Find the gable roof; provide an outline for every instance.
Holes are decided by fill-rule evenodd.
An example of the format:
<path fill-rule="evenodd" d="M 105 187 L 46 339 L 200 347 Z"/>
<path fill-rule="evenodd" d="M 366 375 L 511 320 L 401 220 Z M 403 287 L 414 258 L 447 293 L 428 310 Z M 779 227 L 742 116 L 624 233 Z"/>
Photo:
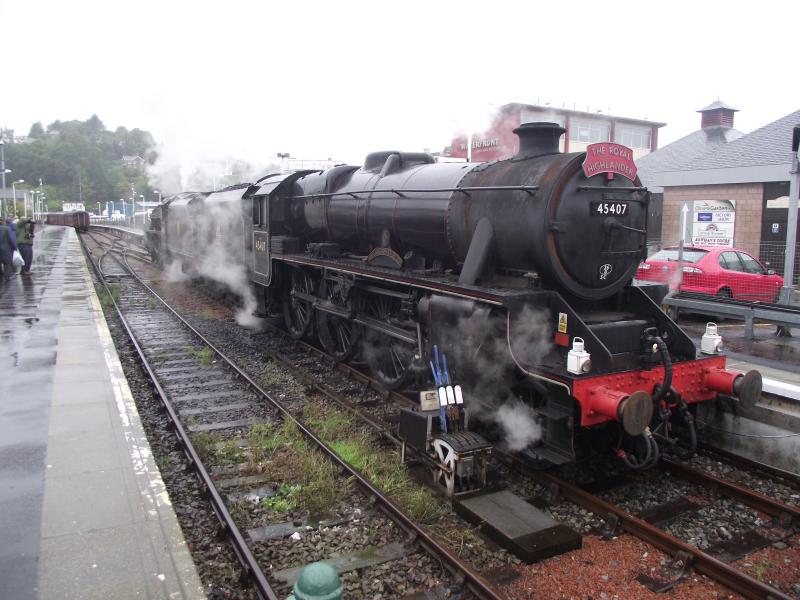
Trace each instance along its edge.
<path fill-rule="evenodd" d="M 729 127 L 717 126 L 698 130 L 655 151 L 635 161 L 639 171 L 639 176 L 645 186 L 656 192 L 661 192 L 661 174 L 668 171 L 679 171 L 699 157 L 707 153 L 715 151 L 733 141 L 742 137 L 744 133 Z"/>
<path fill-rule="evenodd" d="M 691 139 L 706 130 L 701 130 L 642 158 L 636 163 L 644 173 L 641 177 L 643 182 L 654 191 L 656 187 L 788 181 L 792 158 L 791 146 L 793 127 L 800 124 L 800 109 L 745 135 L 728 128 L 717 127 L 712 129 L 726 130 L 723 143 L 721 137 L 714 144 L 705 139 L 706 148 L 700 152 L 693 152 L 697 147 Z M 684 160 L 677 159 L 681 147 L 690 155 Z M 673 148 L 674 144 L 683 144 Z M 661 153 L 668 150 L 661 158 Z"/>

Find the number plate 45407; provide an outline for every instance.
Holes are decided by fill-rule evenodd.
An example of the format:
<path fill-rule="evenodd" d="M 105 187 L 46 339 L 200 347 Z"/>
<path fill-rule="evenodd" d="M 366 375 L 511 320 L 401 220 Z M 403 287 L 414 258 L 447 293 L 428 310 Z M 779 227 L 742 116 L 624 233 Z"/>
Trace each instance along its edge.
<path fill-rule="evenodd" d="M 590 203 L 590 215 L 593 216 L 603 217 L 612 216 L 625 216 L 628 211 L 628 202 L 608 201 L 596 201 Z"/>

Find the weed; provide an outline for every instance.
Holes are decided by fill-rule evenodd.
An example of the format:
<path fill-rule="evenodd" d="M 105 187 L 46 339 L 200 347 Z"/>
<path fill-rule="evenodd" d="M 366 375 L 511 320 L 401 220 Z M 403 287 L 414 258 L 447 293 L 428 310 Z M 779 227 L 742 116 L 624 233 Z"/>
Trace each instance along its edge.
<path fill-rule="evenodd" d="M 220 437 L 218 433 L 202 432 L 191 436 L 192 443 L 197 453 L 204 461 L 210 459 L 214 454 L 214 448 L 220 442 Z"/>
<path fill-rule="evenodd" d="M 481 544 L 480 540 L 473 529 L 465 529 L 460 526 L 434 524 L 428 527 L 428 531 L 437 539 L 441 540 L 457 552 L 461 556 L 463 552 L 468 546 L 473 546 Z"/>
<path fill-rule="evenodd" d="M 102 306 L 109 308 L 113 307 L 115 302 L 119 299 L 120 289 L 120 283 L 110 283 L 107 289 L 103 290 L 100 299 Z"/>
<path fill-rule="evenodd" d="M 250 503 L 244 498 L 240 498 L 227 507 L 230 514 L 239 526 L 248 526 L 250 519 Z"/>
<path fill-rule="evenodd" d="M 349 440 L 334 441 L 330 443 L 331 448 L 346 462 L 359 471 L 363 471 L 368 462 L 368 458 L 365 446 L 360 440 Z"/>
<path fill-rule="evenodd" d="M 232 439 L 220 443 L 215 449 L 214 454 L 221 464 L 235 464 L 239 462 L 243 459 L 243 454 L 236 441 Z"/>
<path fill-rule="evenodd" d="M 172 457 L 168 454 L 157 457 L 157 464 L 160 472 L 164 472 L 168 470 L 172 467 Z"/>
<path fill-rule="evenodd" d="M 304 507 L 311 515 L 320 516 L 326 514 L 332 507 L 336 497 L 345 492 L 341 483 L 336 480 L 337 469 L 329 460 L 322 460 L 319 452 L 309 452 L 302 457 L 300 474 L 303 482 L 299 495 L 299 499 Z"/>
<path fill-rule="evenodd" d="M 251 465 L 263 461 L 267 456 L 272 454 L 280 447 L 281 441 L 279 437 L 270 423 L 260 423 L 252 426 L 248 435 L 248 445 Z"/>
<path fill-rule="evenodd" d="M 192 350 L 191 353 L 197 360 L 200 365 L 208 365 L 212 363 L 214 356 L 214 351 L 208 347 L 204 347 L 199 350 Z"/>
<path fill-rule="evenodd" d="M 305 407 L 304 414 L 304 419 L 320 438 L 327 442 L 327 441 L 341 437 L 343 432 L 351 428 L 354 422 L 354 418 L 351 413 L 327 407 L 321 404 L 310 404 Z"/>
<path fill-rule="evenodd" d="M 287 513 L 293 511 L 297 506 L 297 496 L 301 489 L 300 485 L 289 485 L 283 482 L 273 496 L 265 498 L 262 502 L 263 507 L 268 510 L 273 510 L 278 512 Z"/>
<path fill-rule="evenodd" d="M 168 354 L 167 350 L 163 348 L 160 348 L 155 352 L 154 357 L 155 360 L 158 361 L 165 359 Z"/>

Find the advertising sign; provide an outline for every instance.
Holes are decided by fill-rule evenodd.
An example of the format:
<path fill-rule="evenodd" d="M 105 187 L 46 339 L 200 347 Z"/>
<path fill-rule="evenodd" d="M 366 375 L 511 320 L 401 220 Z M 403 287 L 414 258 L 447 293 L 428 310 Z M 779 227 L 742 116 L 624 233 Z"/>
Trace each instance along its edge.
<path fill-rule="evenodd" d="M 692 243 L 696 245 L 733 247 L 734 243 L 735 219 L 735 200 L 703 200 L 694 202 L 692 230 Z"/>

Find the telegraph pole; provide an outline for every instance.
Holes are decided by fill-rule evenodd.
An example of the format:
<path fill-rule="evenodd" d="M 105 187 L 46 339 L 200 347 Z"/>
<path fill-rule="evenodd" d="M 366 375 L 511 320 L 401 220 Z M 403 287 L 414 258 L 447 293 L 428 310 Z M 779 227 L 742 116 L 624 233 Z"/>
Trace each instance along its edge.
<path fill-rule="evenodd" d="M 788 214 L 784 272 L 784 285 L 781 296 L 782 303 L 792 304 L 793 298 L 793 290 L 794 266 L 797 224 L 798 194 L 800 187 L 800 173 L 798 167 L 798 160 L 800 153 L 800 123 L 793 128 L 792 153 L 792 165 L 790 173 L 790 182 Z"/>

